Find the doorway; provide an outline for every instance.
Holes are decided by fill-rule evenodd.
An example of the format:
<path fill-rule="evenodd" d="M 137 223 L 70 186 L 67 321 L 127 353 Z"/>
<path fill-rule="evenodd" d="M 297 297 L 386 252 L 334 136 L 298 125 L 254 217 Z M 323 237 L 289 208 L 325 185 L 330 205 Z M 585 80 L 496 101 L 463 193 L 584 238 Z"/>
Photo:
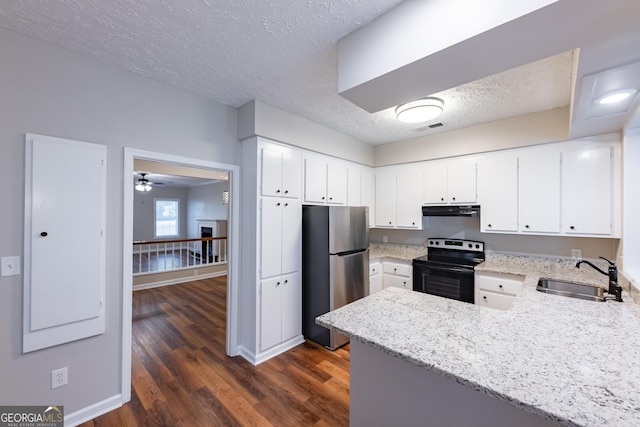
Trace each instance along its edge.
<path fill-rule="evenodd" d="M 225 353 L 229 356 L 238 356 L 238 316 L 239 272 L 238 268 L 239 254 L 239 183 L 240 179 L 238 166 L 129 148 L 124 149 L 124 188 L 123 245 L 123 311 L 122 334 L 123 338 L 122 347 L 122 378 L 121 387 L 122 403 L 129 401 L 131 397 L 132 323 L 133 252 L 131 243 L 133 239 L 133 199 L 134 183 L 131 178 L 134 172 L 134 161 L 143 160 L 159 162 L 171 165 L 227 172 L 229 177 L 229 188 L 231 196 L 229 200 L 228 225 L 228 271 L 226 335 Z"/>

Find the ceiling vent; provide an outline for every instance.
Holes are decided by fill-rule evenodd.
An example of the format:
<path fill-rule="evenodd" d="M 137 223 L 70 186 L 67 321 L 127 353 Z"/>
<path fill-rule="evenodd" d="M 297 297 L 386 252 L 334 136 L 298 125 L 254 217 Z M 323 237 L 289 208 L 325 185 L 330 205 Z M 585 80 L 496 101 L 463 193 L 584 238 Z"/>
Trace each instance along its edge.
<path fill-rule="evenodd" d="M 429 126 L 427 127 L 432 129 L 444 126 L 444 123 L 442 122 L 437 122 L 439 123 L 435 123 L 428 125 Z"/>

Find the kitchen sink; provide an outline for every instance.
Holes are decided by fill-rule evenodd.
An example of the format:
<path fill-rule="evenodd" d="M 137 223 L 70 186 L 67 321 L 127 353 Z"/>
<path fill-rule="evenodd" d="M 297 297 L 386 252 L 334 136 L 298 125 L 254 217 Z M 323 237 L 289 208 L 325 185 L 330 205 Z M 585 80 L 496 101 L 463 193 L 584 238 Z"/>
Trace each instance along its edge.
<path fill-rule="evenodd" d="M 604 294 L 605 290 L 601 288 L 592 286 L 569 282 L 542 278 L 539 281 L 536 289 L 541 292 L 569 297 L 594 301 L 605 301 Z"/>

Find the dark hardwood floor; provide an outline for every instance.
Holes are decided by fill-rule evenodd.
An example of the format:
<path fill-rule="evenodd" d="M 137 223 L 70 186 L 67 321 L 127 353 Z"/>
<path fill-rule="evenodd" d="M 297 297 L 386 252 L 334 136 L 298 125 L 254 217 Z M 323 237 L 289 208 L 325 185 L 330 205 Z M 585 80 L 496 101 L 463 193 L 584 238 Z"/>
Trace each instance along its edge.
<path fill-rule="evenodd" d="M 349 426 L 349 350 L 348 345 L 334 352 L 310 341 L 255 367 L 240 357 L 230 358 L 225 355 L 226 276 L 193 282 L 135 292 L 133 296 L 133 324 L 132 399 L 126 405 L 81 425 L 85 427 L 114 426 L 301 426 L 306 425 L 329 426 Z"/>

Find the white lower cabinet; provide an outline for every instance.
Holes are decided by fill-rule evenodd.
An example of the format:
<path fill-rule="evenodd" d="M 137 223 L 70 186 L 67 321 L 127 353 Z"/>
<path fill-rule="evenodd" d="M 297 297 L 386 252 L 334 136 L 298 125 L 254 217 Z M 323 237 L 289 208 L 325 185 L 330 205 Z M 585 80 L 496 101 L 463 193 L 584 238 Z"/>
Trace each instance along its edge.
<path fill-rule="evenodd" d="M 260 307 L 260 351 L 264 351 L 274 346 L 282 343 L 298 335 L 301 329 L 301 286 L 298 272 L 263 280 L 261 284 Z"/>
<path fill-rule="evenodd" d="M 385 261 L 383 264 L 383 288 L 396 287 L 411 290 L 413 289 L 412 278 L 412 265 L 410 261 L 405 262 L 399 261 Z"/>
<path fill-rule="evenodd" d="M 381 263 L 378 261 L 374 261 L 370 263 L 369 284 L 369 295 L 373 294 L 382 290 L 382 284 Z"/>
<path fill-rule="evenodd" d="M 522 290 L 524 278 L 521 276 L 505 273 L 481 272 L 475 272 L 475 304 L 501 310 L 508 310 L 512 305 L 516 297 Z"/>

